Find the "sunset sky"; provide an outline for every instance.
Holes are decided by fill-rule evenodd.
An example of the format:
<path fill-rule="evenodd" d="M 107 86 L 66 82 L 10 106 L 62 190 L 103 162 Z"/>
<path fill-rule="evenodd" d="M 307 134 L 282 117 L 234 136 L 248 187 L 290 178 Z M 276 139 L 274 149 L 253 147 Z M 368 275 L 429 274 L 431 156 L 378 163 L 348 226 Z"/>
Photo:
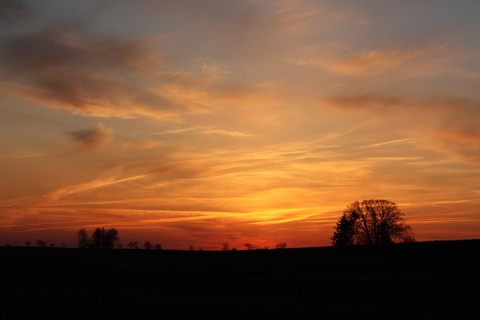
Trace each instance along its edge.
<path fill-rule="evenodd" d="M 77 229 L 91 231 L 97 227 L 116 228 L 124 245 L 131 241 L 159 243 L 166 249 L 220 249 L 223 241 L 241 250 L 247 242 L 261 248 L 285 241 L 289 247 L 330 246 L 334 225 L 348 204 L 366 199 L 386 199 L 396 202 L 406 215 L 418 241 L 480 238 L 480 0 L 333 1 L 296 0 L 38 1 L 1 0 L 0 5 L 0 244 L 20 245 L 39 239 L 75 247 Z"/>

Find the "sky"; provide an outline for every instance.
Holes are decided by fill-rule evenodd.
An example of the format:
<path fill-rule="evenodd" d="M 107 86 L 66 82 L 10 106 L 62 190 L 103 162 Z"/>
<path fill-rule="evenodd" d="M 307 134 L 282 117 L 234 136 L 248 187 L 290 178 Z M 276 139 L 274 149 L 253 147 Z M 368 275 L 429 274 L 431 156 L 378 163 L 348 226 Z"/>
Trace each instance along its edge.
<path fill-rule="evenodd" d="M 350 202 L 383 198 L 395 202 L 403 212 L 418 241 L 480 238 L 480 1 L 414 0 L 395 1 L 367 0 L 250 0 L 26 1 L 1 0 L 0 5 L 0 244 L 21 245 L 39 240 L 76 246 L 76 232 L 83 227 L 90 232 L 99 227 L 116 228 L 124 246 L 130 241 L 160 243 L 164 249 L 221 249 L 223 241 L 241 250 L 247 242 L 257 248 L 272 247 L 284 241 L 288 247 L 330 246 L 335 223 Z"/>

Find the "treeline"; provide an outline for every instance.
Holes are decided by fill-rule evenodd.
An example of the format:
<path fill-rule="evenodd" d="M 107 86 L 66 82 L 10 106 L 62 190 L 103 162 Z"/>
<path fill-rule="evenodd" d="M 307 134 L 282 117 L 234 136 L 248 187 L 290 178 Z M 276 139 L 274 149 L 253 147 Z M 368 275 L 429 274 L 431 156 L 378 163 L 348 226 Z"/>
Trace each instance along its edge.
<path fill-rule="evenodd" d="M 110 249 L 117 248 L 121 249 L 124 246 L 120 243 L 119 232 L 114 228 L 106 229 L 104 227 L 100 228 L 96 228 L 90 237 L 88 233 L 85 229 L 80 229 L 77 233 L 77 242 L 78 248 Z M 162 246 L 159 244 L 153 245 L 150 241 L 146 241 L 143 245 L 144 249 L 148 250 L 152 249 L 161 250 Z M 140 249 L 137 241 L 132 241 L 127 244 L 128 249 Z"/>
<path fill-rule="evenodd" d="M 368 245 L 383 245 L 398 242 L 416 242 L 413 230 L 405 221 L 405 215 L 395 203 L 391 201 L 382 199 L 371 199 L 360 202 L 356 201 L 348 205 L 334 227 L 333 236 L 330 238 L 333 246 Z M 90 236 L 86 230 L 82 228 L 77 233 L 77 244 L 79 248 L 111 249 L 116 248 L 124 248 L 120 242 L 119 233 L 115 228 L 106 229 L 103 227 L 96 228 Z M 154 249 L 161 250 L 162 246 L 158 243 L 154 245 L 148 240 L 143 245 L 143 249 L 149 250 Z M 235 251 L 236 247 L 230 247 L 229 242 L 222 242 L 221 251 Z M 39 247 L 56 247 L 53 243 L 49 245 L 44 241 L 38 239 L 35 244 Z M 137 241 L 132 241 L 127 244 L 127 248 L 132 249 L 141 249 Z M 284 249 L 288 246 L 286 242 L 281 242 L 276 244 L 275 249 Z M 250 243 L 246 243 L 245 246 L 247 250 L 257 249 Z M 190 252 L 194 250 L 193 245 L 189 246 Z M 25 245 L 30 247 L 31 243 L 27 241 Z M 62 243 L 62 247 L 66 247 L 65 243 Z M 262 249 L 268 249 L 267 245 Z"/>

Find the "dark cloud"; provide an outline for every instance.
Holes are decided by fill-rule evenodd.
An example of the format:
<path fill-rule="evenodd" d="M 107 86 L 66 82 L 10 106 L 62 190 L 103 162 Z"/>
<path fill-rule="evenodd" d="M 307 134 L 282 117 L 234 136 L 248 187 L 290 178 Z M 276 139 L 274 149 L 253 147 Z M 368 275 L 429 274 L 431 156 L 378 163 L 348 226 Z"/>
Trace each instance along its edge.
<path fill-rule="evenodd" d="M 105 144 L 113 137 L 113 133 L 111 129 L 107 128 L 101 123 L 92 129 L 83 129 L 70 132 L 67 133 L 73 140 L 79 144 L 79 151 L 95 149 Z"/>
<path fill-rule="evenodd" d="M 69 109 L 75 112 L 96 116 L 133 117 L 139 115 L 156 115 L 160 117 L 167 113 L 173 113 L 181 107 L 154 89 L 162 83 L 162 63 L 160 59 L 152 57 L 148 52 L 156 43 L 146 39 L 133 40 L 114 36 L 95 37 L 88 34 L 85 24 L 81 22 L 72 22 L 67 25 L 40 23 L 40 28 L 25 28 L 15 25 L 15 17 L 20 16 L 28 20 L 35 11 L 20 2 L 2 1 L 0 5 L 0 17 L 9 26 L 14 28 L 15 32 L 0 32 L 2 43 L 0 50 L 0 80 L 4 86 L 10 85 L 12 92 L 25 98 L 34 99 L 49 107 Z M 36 25 L 43 20 L 34 18 Z"/>
<path fill-rule="evenodd" d="M 0 3 L 0 20 L 4 20 L 10 22 L 14 22 L 24 18 L 30 17 L 34 15 L 34 11 L 25 5 L 22 1 L 8 0 L 2 0 Z"/>

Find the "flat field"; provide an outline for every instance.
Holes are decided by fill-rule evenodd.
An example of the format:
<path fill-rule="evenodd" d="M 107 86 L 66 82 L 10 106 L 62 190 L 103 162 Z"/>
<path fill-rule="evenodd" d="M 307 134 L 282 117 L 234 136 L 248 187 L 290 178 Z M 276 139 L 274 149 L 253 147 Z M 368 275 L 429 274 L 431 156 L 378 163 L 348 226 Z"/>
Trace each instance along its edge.
<path fill-rule="evenodd" d="M 409 243 L 375 247 L 361 246 L 340 248 L 330 247 L 235 251 L 110 250 L 10 247 L 0 247 L 0 318 L 5 319 L 229 319 L 480 319 L 480 240 L 458 240 Z"/>

